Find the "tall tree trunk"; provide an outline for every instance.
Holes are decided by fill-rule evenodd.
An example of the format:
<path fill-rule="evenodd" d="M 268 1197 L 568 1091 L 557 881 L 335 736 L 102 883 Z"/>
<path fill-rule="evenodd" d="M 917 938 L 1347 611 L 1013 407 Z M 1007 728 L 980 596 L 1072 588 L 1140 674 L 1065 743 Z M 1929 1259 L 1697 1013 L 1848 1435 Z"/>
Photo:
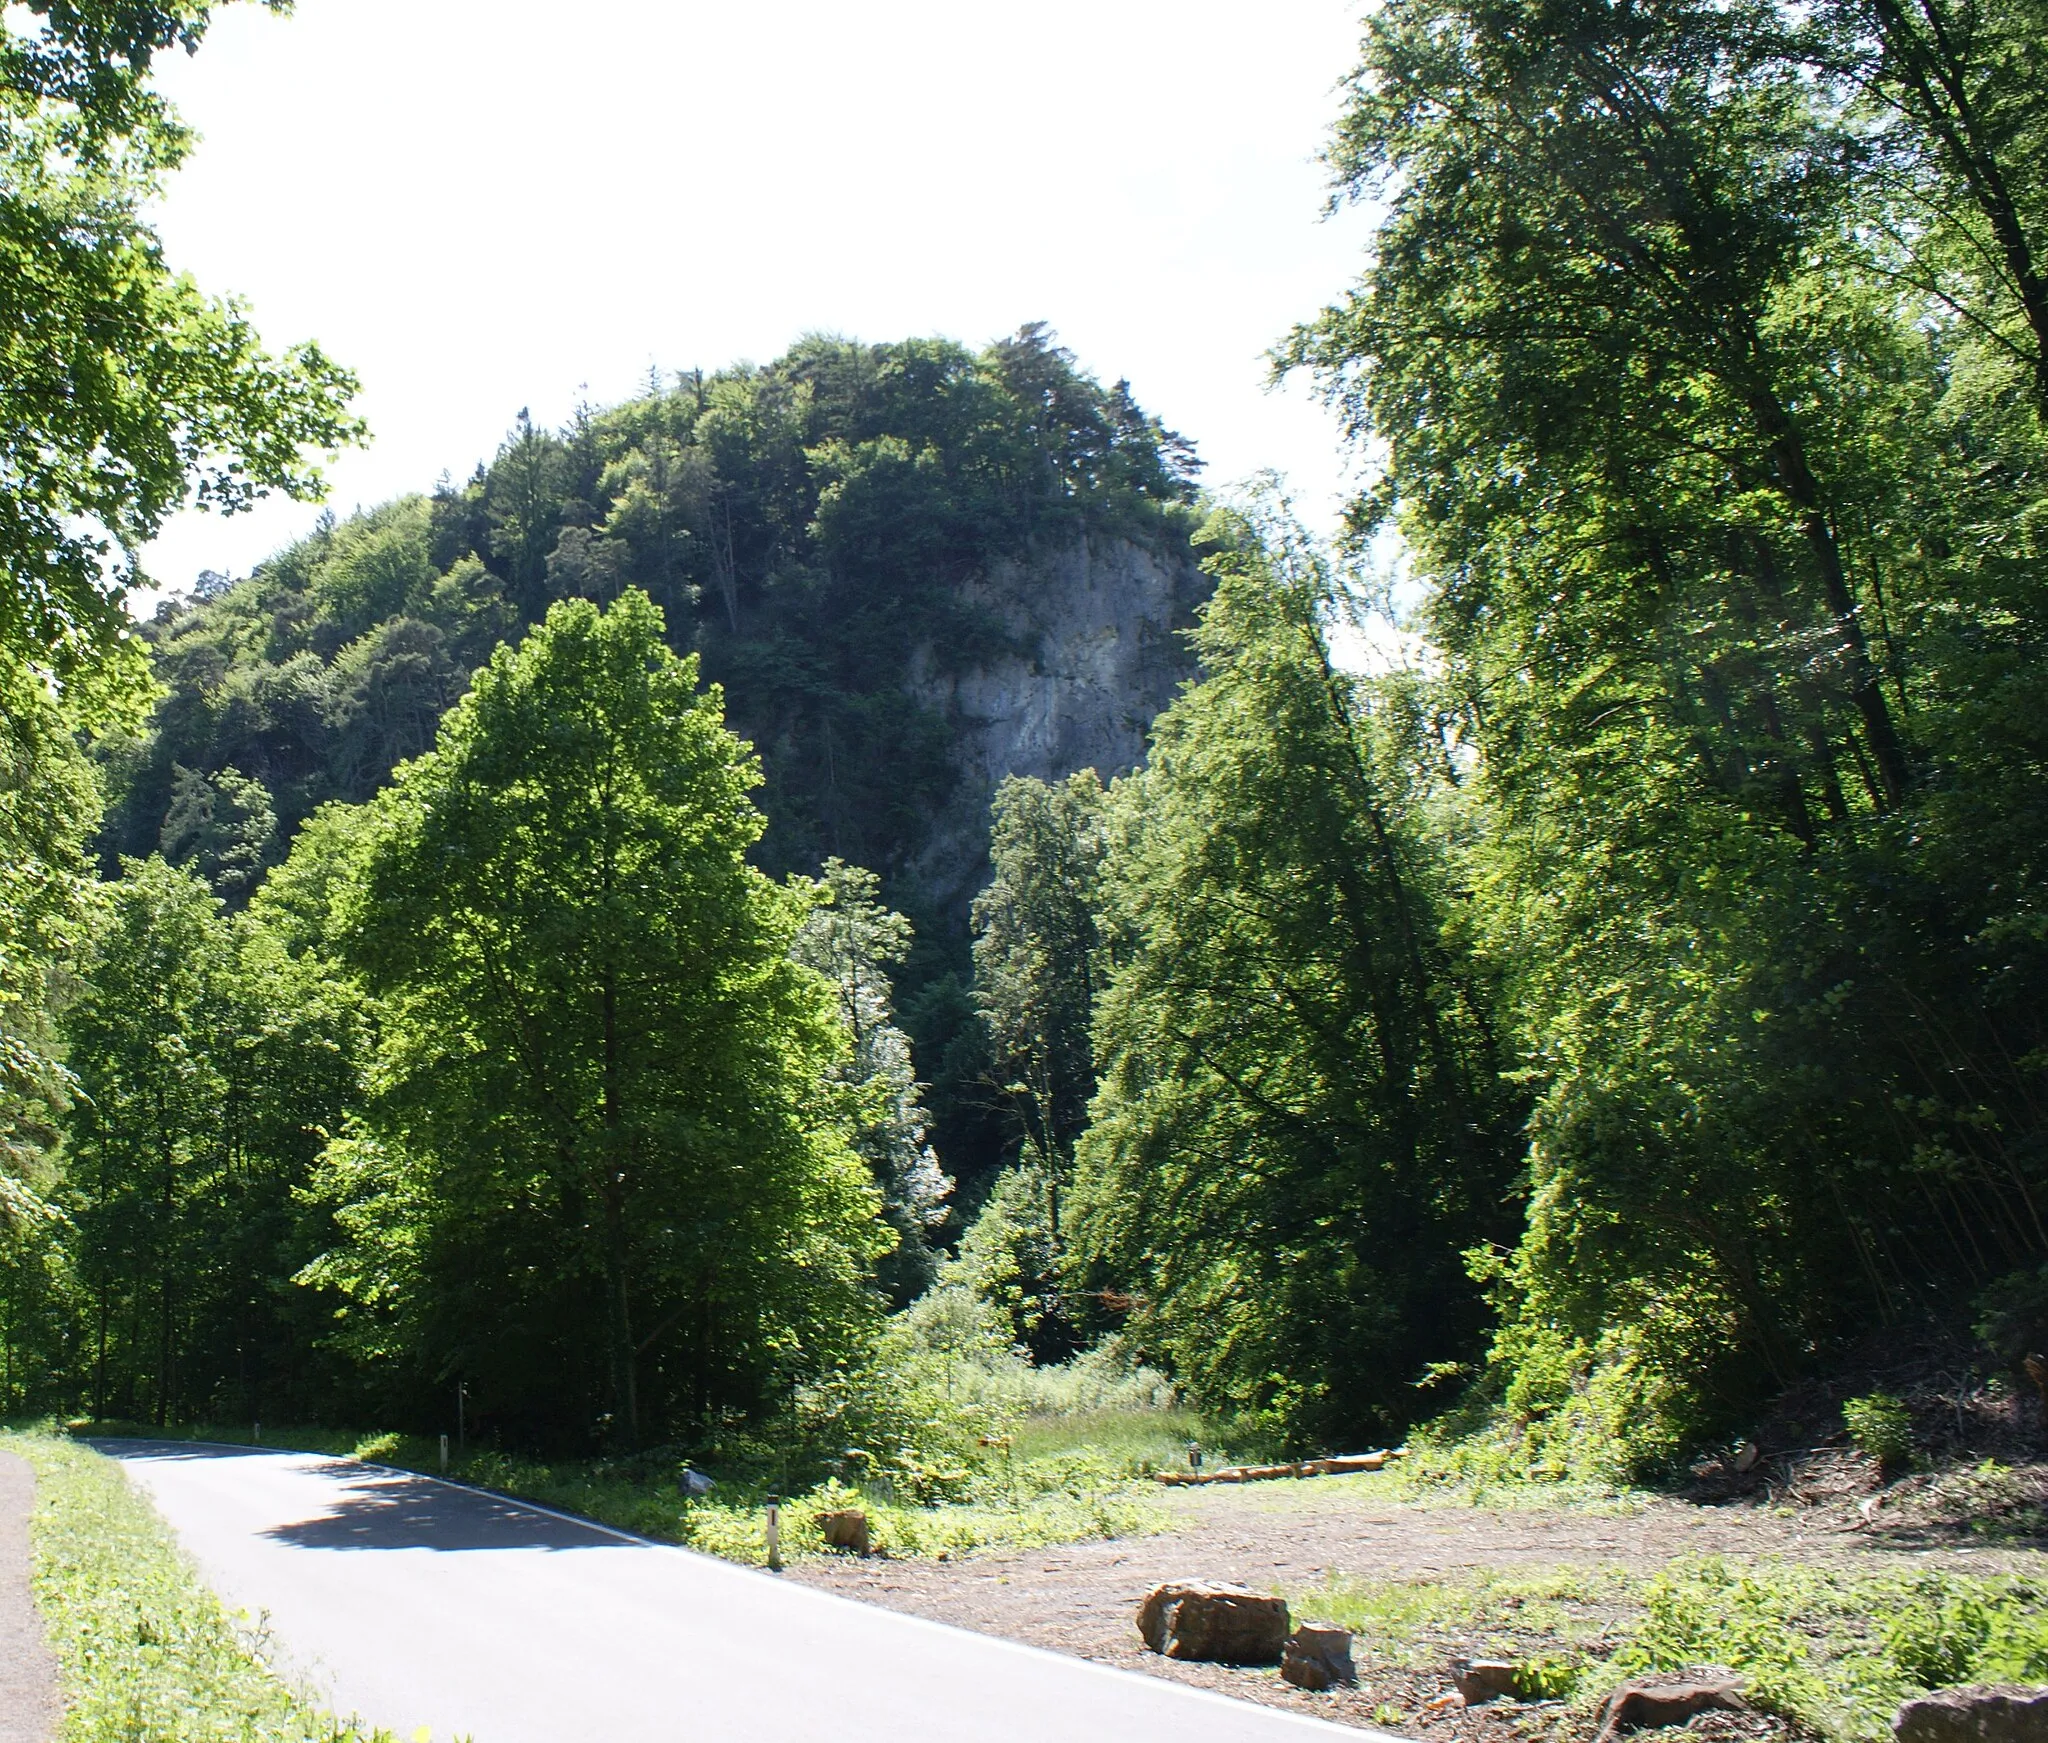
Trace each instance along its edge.
<path fill-rule="evenodd" d="M 1770 389 L 1752 385 L 1748 398 L 1759 429 L 1767 443 L 1782 493 L 1797 514 L 1800 530 L 1820 577 L 1828 607 L 1843 638 L 1851 699 L 1859 714 L 1887 803 L 1900 803 L 1910 782 L 1910 767 L 1904 744 L 1883 693 L 1880 674 L 1871 658 L 1858 608 L 1818 482 L 1807 459 L 1803 440 L 1787 409 Z"/>
<path fill-rule="evenodd" d="M 628 1448 L 638 1445 L 637 1356 L 633 1337 L 627 1258 L 620 1050 L 617 1029 L 616 972 L 607 964 L 601 988 L 603 1031 L 603 1118 L 605 1130 L 602 1193 L 604 1217 L 604 1243 L 615 1412 Z"/>
<path fill-rule="evenodd" d="M 99 1290 L 99 1307 L 97 1345 L 95 1364 L 95 1397 L 94 1416 L 96 1421 L 103 1421 L 106 1417 L 106 1371 L 110 1285 L 103 1281 Z"/>

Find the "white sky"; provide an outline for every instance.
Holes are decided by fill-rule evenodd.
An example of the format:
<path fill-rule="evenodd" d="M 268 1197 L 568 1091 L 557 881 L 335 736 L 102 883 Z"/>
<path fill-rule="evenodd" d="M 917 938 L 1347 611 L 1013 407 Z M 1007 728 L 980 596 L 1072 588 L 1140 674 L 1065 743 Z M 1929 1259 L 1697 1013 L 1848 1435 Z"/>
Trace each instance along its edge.
<path fill-rule="evenodd" d="M 374 443 L 333 467 L 331 502 L 338 512 L 465 473 L 490 454 L 522 405 L 554 424 L 583 396 L 604 404 L 631 394 L 648 371 L 771 359 L 806 330 L 877 340 L 940 333 L 976 345 L 1040 318 L 1101 378 L 1128 376 L 1140 401 L 1197 442 L 1213 485 L 1280 468 L 1311 525 L 1331 525 L 1348 470 L 1334 422 L 1300 385 L 1269 392 L 1262 353 L 1355 276 L 1368 222 L 1356 211 L 1323 221 L 1320 149 L 1358 36 L 1351 0 L 1044 0 L 1026 9 L 959 0 L 688 0 L 301 0 L 293 17 L 227 7 L 196 58 L 166 63 L 163 84 L 204 138 L 157 214 L 171 260 L 212 291 L 245 297 L 273 347 L 310 335 L 360 374 Z M 156 580 L 179 590 L 207 567 L 237 574 L 309 525 L 317 509 L 274 502 L 243 518 L 182 515 L 148 553 Z"/>

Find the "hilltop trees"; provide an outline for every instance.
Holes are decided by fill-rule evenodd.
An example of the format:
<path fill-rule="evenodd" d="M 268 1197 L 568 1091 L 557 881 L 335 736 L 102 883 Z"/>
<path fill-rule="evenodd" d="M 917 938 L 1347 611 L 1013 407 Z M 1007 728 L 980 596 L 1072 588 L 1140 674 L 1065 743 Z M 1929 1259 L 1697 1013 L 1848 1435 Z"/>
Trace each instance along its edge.
<path fill-rule="evenodd" d="M 1086 534 L 1132 537 L 1186 550 L 1194 463 L 1184 444 L 1140 411 L 1126 390 L 1093 382 L 1041 327 L 978 352 L 938 339 L 872 345 L 816 336 L 772 363 L 654 380 L 645 395 L 550 432 L 523 414 L 492 463 L 472 478 L 323 527 L 232 588 L 147 626 L 168 695 L 144 741 L 108 758 L 114 778 L 106 848 L 139 856 L 162 847 L 180 768 L 211 779 L 230 767 L 266 786 L 281 828 L 273 863 L 296 825 L 326 800 L 366 800 L 398 762 L 431 744 L 434 723 L 497 644 L 567 597 L 607 603 L 636 586 L 662 608 L 671 645 L 694 650 L 762 757 L 767 830 L 755 856 L 770 872 L 813 871 L 832 855 L 873 869 L 897 890 L 956 777 L 947 753 L 958 726 L 928 698 L 929 683 L 1009 645 L 999 614 L 970 600 L 963 585 L 1005 562 Z"/>
<path fill-rule="evenodd" d="M 230 512 L 270 489 L 307 497 L 319 487 L 303 451 L 338 445 L 361 431 L 346 409 L 355 381 L 310 343 L 271 358 L 237 305 L 210 298 L 168 267 L 141 209 L 188 151 L 191 138 L 147 81 L 156 55 L 197 47 L 209 20 L 207 5 L 87 1 L 11 9 L 0 27 L 0 331 L 0 448 L 7 485 L 0 502 L 0 655 L 45 667 L 103 705 L 147 687 L 144 660 L 119 602 L 139 549 L 196 484 L 199 501 Z"/>

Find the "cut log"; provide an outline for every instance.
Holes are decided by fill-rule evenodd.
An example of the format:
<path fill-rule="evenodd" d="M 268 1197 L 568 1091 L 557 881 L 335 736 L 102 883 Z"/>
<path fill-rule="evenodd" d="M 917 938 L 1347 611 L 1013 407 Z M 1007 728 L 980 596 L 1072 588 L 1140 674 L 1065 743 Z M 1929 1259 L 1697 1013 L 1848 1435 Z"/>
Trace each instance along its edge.
<path fill-rule="evenodd" d="M 1517 1666 L 1510 1661 L 1458 1659 L 1452 1662 L 1455 1684 L 1469 1706 L 1517 1694 Z"/>
<path fill-rule="evenodd" d="M 852 1552 L 864 1557 L 870 1553 L 870 1529 L 866 1514 L 857 1508 L 818 1513 L 814 1518 L 828 1547 Z"/>

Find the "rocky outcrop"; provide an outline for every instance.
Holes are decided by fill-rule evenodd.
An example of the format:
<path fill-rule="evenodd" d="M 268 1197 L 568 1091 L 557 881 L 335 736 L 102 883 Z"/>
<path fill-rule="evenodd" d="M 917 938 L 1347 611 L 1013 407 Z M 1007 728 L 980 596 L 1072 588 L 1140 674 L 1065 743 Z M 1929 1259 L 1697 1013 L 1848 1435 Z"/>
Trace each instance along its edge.
<path fill-rule="evenodd" d="M 1184 635 L 1211 586 L 1190 550 L 1097 535 L 996 568 L 961 589 L 965 602 L 990 612 L 1006 632 L 1009 652 L 964 666 L 945 649 L 926 644 L 913 650 L 905 687 L 919 703 L 946 718 L 954 733 L 952 760 L 959 779 L 949 802 L 934 820 L 913 871 L 939 907 L 960 918 L 987 875 L 988 807 L 996 787 L 1006 775 L 1027 775 L 1051 781 L 1092 766 L 1106 781 L 1142 763 L 1149 724 L 1196 669 Z"/>

